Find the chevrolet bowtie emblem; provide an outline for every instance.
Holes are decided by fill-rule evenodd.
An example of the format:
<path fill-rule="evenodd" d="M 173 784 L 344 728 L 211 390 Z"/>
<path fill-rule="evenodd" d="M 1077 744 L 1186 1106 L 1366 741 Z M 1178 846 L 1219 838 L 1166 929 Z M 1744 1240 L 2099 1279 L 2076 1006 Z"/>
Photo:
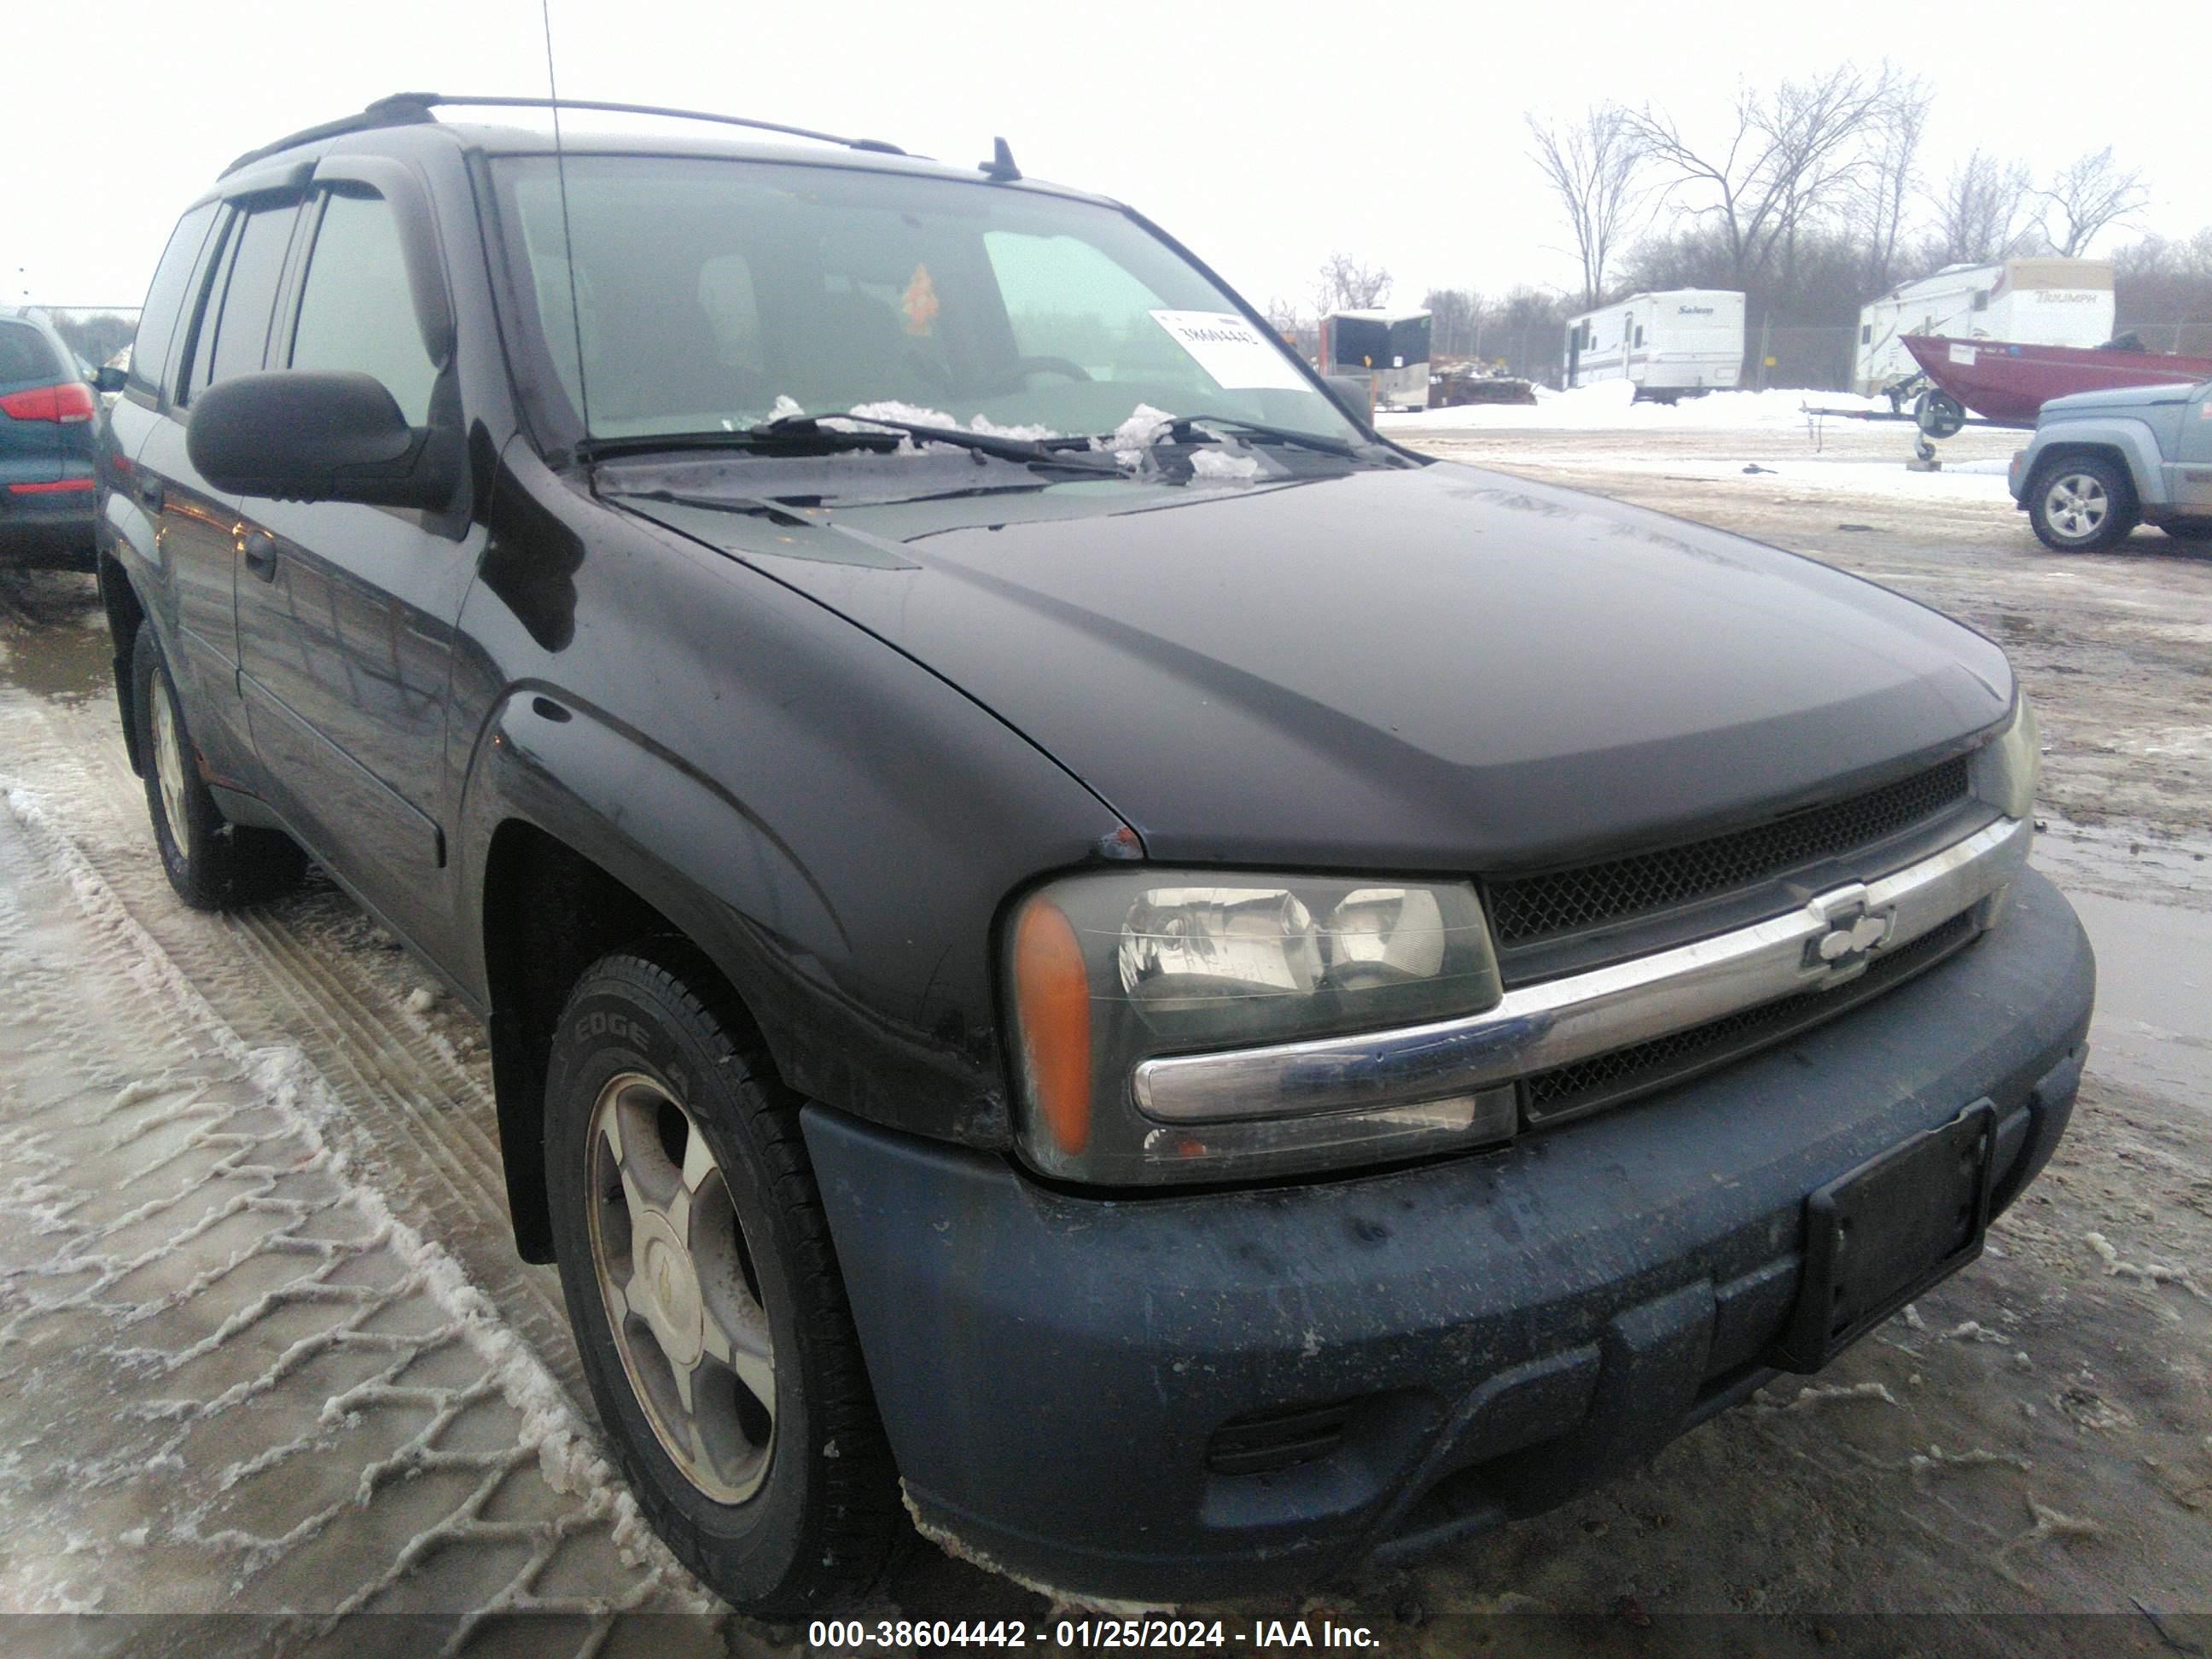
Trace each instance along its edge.
<path fill-rule="evenodd" d="M 1893 908 L 1869 908 L 1865 885 L 1852 884 L 1815 896 L 1806 907 L 1822 930 L 1807 942 L 1803 966 L 1819 975 L 1818 988 L 1843 983 L 1864 970 L 1872 952 L 1887 939 L 1894 920 Z"/>

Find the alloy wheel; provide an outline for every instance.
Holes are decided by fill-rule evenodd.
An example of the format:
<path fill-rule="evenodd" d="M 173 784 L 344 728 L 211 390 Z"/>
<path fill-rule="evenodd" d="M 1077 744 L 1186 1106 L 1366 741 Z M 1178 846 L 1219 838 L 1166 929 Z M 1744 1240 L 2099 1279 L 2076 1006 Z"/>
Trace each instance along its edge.
<path fill-rule="evenodd" d="M 773 1450 L 776 1395 L 773 1346 L 757 1273 L 726 1176 L 698 1124 L 662 1085 L 641 1073 L 611 1079 L 595 1100 L 587 1134 L 589 1224 L 593 1266 L 616 1346 L 636 1398 L 664 1452 L 702 1494 L 723 1504 L 742 1503 L 760 1489 Z"/>
<path fill-rule="evenodd" d="M 154 728 L 154 760 L 161 798 L 170 835 L 180 848 L 185 846 L 189 823 L 185 763 L 172 697 L 157 674 L 150 699 Z"/>
<path fill-rule="evenodd" d="M 2103 482 L 2094 475 L 2071 471 L 2055 477 L 2047 489 L 2044 503 L 2045 519 L 2060 535 L 2069 541 L 2091 539 L 2104 525 L 2112 510 L 2112 502 Z"/>

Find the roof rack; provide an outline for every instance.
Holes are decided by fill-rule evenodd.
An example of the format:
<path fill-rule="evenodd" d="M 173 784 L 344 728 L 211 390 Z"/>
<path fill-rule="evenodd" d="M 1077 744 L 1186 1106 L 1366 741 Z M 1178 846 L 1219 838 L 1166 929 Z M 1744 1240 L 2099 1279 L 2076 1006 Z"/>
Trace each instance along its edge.
<path fill-rule="evenodd" d="M 624 102 L 498 95 L 477 96 L 409 92 L 392 94 L 374 101 L 359 112 L 304 129 L 238 157 L 222 171 L 224 178 L 251 164 L 299 145 L 356 131 L 434 123 L 434 108 L 455 106 L 511 107 L 592 111 L 703 121 L 823 142 L 856 149 L 892 155 L 907 154 L 901 147 L 881 140 L 851 137 L 796 126 L 714 112 Z"/>

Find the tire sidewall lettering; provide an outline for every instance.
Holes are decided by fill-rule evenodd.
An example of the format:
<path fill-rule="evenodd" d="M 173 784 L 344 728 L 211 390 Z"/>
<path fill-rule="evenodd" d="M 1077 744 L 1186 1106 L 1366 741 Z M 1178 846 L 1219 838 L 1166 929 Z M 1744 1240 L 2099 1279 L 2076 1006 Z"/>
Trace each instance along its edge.
<path fill-rule="evenodd" d="M 562 1033 L 567 1046 L 579 1057 L 605 1054 L 611 1049 L 625 1050 L 649 1066 L 668 1084 L 678 1098 L 695 1107 L 699 1103 L 693 1089 L 690 1072 L 676 1055 L 676 1045 L 669 1035 L 623 1006 L 588 1006 L 571 1013 Z"/>

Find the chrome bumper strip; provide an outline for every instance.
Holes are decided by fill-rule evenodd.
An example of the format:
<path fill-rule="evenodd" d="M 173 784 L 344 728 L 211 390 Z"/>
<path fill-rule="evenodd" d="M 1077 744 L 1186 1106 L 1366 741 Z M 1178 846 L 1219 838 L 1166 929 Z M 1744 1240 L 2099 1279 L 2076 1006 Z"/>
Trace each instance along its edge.
<path fill-rule="evenodd" d="M 1784 916 L 1644 957 L 1513 990 L 1482 1013 L 1413 1027 L 1229 1052 L 1153 1058 L 1137 1066 L 1132 1084 L 1139 1109 L 1162 1122 L 1192 1123 L 1372 1109 L 1451 1097 L 1665 1035 L 1794 994 L 1847 982 L 1884 952 L 1910 943 L 2004 889 L 2027 860 L 2033 831 L 2027 820 L 2003 817 L 1940 853 L 1873 883 L 1826 890 Z"/>

